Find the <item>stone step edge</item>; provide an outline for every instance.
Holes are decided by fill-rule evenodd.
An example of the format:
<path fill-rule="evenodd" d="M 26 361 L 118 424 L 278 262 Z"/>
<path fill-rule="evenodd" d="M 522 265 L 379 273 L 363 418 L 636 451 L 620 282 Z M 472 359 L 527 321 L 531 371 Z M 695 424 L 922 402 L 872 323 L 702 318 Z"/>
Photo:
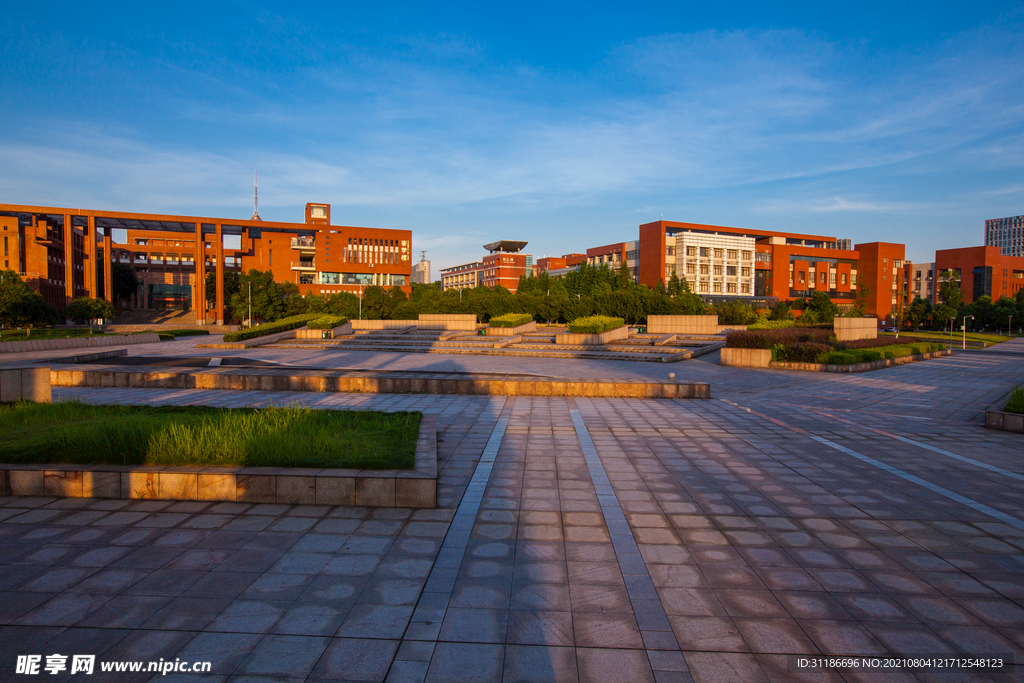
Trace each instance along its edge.
<path fill-rule="evenodd" d="M 201 370 L 190 372 L 156 371 L 150 372 L 128 371 L 51 369 L 51 386 L 109 388 L 152 388 L 257 391 L 298 391 L 324 393 L 373 393 L 396 394 L 477 395 L 583 397 L 630 398 L 711 399 L 709 383 L 667 382 L 540 380 L 443 379 L 399 377 L 362 377 L 326 374 L 293 375 L 275 374 L 246 374 L 228 371 L 208 372 Z"/>
<path fill-rule="evenodd" d="M 198 501 L 417 508 L 435 508 L 437 503 L 437 446 L 435 418 L 423 416 L 418 434 L 414 470 L 373 470 L 253 467 L 174 467 L 48 464 L 0 464 L 0 495 L 7 496 L 182 500 Z"/>
<path fill-rule="evenodd" d="M 1024 433 L 1024 414 L 1007 412 L 996 410 L 985 410 L 985 428 L 1017 433 Z"/>

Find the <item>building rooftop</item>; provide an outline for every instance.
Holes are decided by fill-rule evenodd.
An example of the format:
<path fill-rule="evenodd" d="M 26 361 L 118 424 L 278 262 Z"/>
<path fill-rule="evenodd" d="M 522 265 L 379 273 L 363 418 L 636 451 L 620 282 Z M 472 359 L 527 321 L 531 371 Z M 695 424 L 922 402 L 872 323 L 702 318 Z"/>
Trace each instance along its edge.
<path fill-rule="evenodd" d="M 495 242 L 484 244 L 482 247 L 492 253 L 497 252 L 512 253 L 516 253 L 522 250 L 529 243 L 526 241 L 500 240 Z"/>

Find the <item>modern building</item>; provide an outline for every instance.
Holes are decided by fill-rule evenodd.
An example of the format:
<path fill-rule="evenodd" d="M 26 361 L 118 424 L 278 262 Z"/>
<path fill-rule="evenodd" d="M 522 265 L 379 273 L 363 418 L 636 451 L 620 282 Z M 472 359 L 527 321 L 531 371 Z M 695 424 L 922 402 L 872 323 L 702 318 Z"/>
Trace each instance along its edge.
<path fill-rule="evenodd" d="M 255 210 L 252 219 L 239 219 L 99 211 L 65 208 L 0 204 L 0 233 L 4 239 L 4 267 L 13 269 L 60 311 L 69 300 L 83 295 L 113 301 L 111 268 L 114 262 L 131 265 L 142 283 L 135 295 L 121 304 L 140 309 L 175 308 L 197 311 L 197 322 L 224 322 L 223 279 L 226 271 L 271 270 L 276 281 L 295 282 L 302 294 L 316 293 L 355 292 L 368 285 L 398 286 L 410 292 L 411 260 L 411 231 L 331 225 L 330 204 L 310 203 L 305 206 L 305 223 L 261 221 Z M 206 273 L 216 274 L 216 303 L 211 311 L 206 305 Z"/>
<path fill-rule="evenodd" d="M 537 268 L 538 274 L 545 272 L 552 276 L 563 276 L 567 273 L 578 269 L 580 264 L 587 261 L 587 254 L 571 253 L 573 254 L 565 254 L 560 257 L 545 257 L 537 260 Z"/>
<path fill-rule="evenodd" d="M 1018 216 L 985 220 L 985 246 L 999 247 L 1001 255 L 1007 256 L 1024 257 L 1024 216 Z"/>
<path fill-rule="evenodd" d="M 941 285 L 941 275 L 948 270 L 953 271 L 966 303 L 973 303 L 983 296 L 989 296 L 996 301 L 1004 296 L 1013 297 L 1024 287 L 1024 257 L 1004 255 L 1000 246 L 980 246 L 954 249 L 939 250 L 935 253 L 936 291 Z"/>
<path fill-rule="evenodd" d="M 500 240 L 482 246 L 489 252 L 481 261 L 460 265 L 441 270 L 442 289 L 474 287 L 481 286 L 493 287 L 499 285 L 515 293 L 521 276 L 533 277 L 536 273 L 536 268 L 532 254 L 525 254 L 521 251 L 527 245 L 525 241 Z"/>
<path fill-rule="evenodd" d="M 908 286 L 910 301 L 920 298 L 934 303 L 935 291 L 935 262 L 918 264 L 916 263 L 911 264 L 909 270 L 909 282 Z"/>
<path fill-rule="evenodd" d="M 421 251 L 421 260 L 412 266 L 411 277 L 411 282 L 417 284 L 431 284 L 431 262 L 425 259 L 425 251 Z"/>

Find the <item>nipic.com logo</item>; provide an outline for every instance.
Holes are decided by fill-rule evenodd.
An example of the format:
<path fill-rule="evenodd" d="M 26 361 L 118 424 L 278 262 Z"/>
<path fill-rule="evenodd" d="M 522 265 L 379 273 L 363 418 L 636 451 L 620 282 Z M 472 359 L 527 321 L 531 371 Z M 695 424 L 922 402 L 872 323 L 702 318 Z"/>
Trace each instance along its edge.
<path fill-rule="evenodd" d="M 94 672 L 96 661 L 96 655 L 64 655 L 55 653 L 51 655 L 17 655 L 15 674 L 27 675 L 56 674 L 67 671 L 71 674 L 82 673 L 91 676 Z M 211 662 L 191 662 L 178 659 L 172 661 L 160 659 L 159 661 L 101 661 L 98 669 L 102 672 L 150 672 L 165 675 L 169 673 L 207 673 L 211 671 Z"/>

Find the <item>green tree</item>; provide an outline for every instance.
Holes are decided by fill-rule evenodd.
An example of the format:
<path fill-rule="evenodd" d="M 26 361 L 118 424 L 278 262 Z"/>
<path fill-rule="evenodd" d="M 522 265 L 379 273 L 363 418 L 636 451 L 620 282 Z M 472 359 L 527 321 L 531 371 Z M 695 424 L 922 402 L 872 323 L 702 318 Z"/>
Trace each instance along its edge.
<path fill-rule="evenodd" d="M 783 320 L 792 320 L 794 317 L 790 309 L 790 306 L 784 301 L 778 301 L 775 306 L 771 308 L 768 318 L 770 320 L 782 321 Z"/>
<path fill-rule="evenodd" d="M 853 307 L 847 311 L 847 317 L 864 317 L 868 311 L 868 304 L 871 291 L 871 287 L 862 281 L 858 286 L 855 295 Z"/>
<path fill-rule="evenodd" d="M 27 285 L 12 269 L 0 271 L 0 325 L 7 327 L 25 327 L 29 328 L 53 324 L 59 320 L 53 307 Z"/>
<path fill-rule="evenodd" d="M 113 318 L 115 313 L 113 306 L 103 300 L 94 298 L 84 297 L 80 297 L 73 300 L 66 305 L 63 314 L 66 319 L 76 321 L 80 320 L 91 321 L 99 318 L 108 319 Z"/>
<path fill-rule="evenodd" d="M 240 293 L 243 281 L 249 282 L 246 276 L 234 270 L 225 269 L 223 276 L 223 302 L 230 303 L 234 295 Z M 216 304 L 216 272 L 208 272 L 206 275 L 206 299 L 208 304 L 212 306 Z M 270 274 L 271 271 L 264 271 Z"/>
<path fill-rule="evenodd" d="M 130 264 L 116 262 L 112 264 L 111 269 L 113 296 L 116 301 L 127 302 L 138 292 L 138 286 L 140 282 L 135 270 Z"/>
<path fill-rule="evenodd" d="M 251 303 L 252 320 L 274 321 L 287 316 L 290 304 L 293 308 L 297 305 L 290 300 L 299 298 L 297 284 L 286 282 L 274 282 L 272 271 L 261 271 L 253 269 L 239 277 L 237 288 L 230 298 L 229 305 L 238 320 L 248 317 Z"/>
<path fill-rule="evenodd" d="M 817 290 L 809 300 L 805 312 L 805 316 L 807 311 L 813 312 L 815 318 L 822 323 L 831 323 L 838 314 L 839 310 L 838 306 L 832 302 L 828 295 L 825 291 Z"/>

